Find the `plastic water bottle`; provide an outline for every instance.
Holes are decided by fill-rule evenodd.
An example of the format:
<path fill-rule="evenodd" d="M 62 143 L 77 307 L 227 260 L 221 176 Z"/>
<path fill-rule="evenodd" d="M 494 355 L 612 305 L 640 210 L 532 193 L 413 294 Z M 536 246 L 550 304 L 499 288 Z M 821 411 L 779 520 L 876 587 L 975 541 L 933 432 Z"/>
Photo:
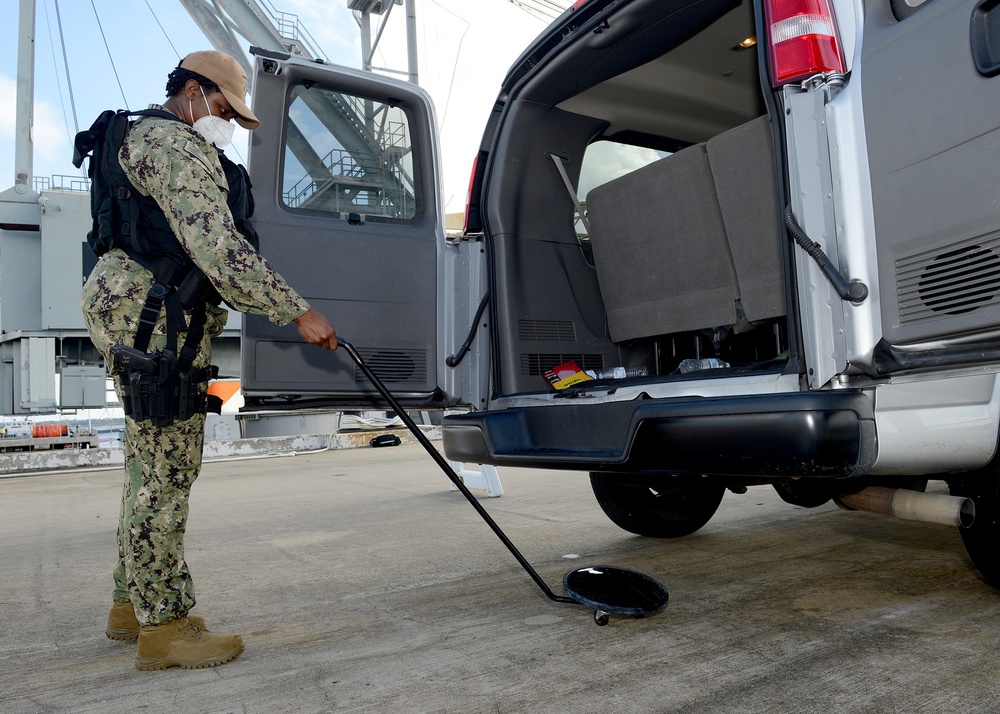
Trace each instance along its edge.
<path fill-rule="evenodd" d="M 730 364 L 717 358 L 690 359 L 685 359 L 681 361 L 678 368 L 681 373 L 687 373 L 712 369 L 725 368 L 730 367 Z"/>
<path fill-rule="evenodd" d="M 647 367 L 643 365 L 626 367 L 619 366 L 602 370 L 595 371 L 594 375 L 596 379 L 622 379 L 636 377 L 644 377 L 648 375 L 648 371 Z"/>

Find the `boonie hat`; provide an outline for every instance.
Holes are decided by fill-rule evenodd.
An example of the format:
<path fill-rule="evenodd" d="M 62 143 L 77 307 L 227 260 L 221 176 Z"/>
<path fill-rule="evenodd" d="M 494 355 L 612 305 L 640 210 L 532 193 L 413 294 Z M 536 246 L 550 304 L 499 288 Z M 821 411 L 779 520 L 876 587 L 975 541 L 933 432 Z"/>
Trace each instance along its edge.
<path fill-rule="evenodd" d="M 256 129 L 260 123 L 245 102 L 248 85 L 246 73 L 240 63 L 226 53 L 213 50 L 203 50 L 188 54 L 178 66 L 183 69 L 197 73 L 216 84 L 237 115 L 234 120 L 248 130 Z"/>

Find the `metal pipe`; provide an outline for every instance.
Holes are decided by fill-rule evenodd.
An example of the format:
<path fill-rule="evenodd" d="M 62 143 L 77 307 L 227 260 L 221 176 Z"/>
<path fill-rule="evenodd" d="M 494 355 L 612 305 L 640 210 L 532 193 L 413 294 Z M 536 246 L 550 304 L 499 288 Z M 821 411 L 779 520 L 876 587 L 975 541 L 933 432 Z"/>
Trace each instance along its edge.
<path fill-rule="evenodd" d="M 971 526 L 975 518 L 975 505 L 972 499 L 942 494 L 929 494 L 918 491 L 877 486 L 872 486 L 850 493 L 840 494 L 834 497 L 835 504 L 846 510 L 862 510 L 878 514 L 896 517 L 901 519 L 954 526 L 965 528 Z"/>
<path fill-rule="evenodd" d="M 15 151 L 15 191 L 21 195 L 31 190 L 33 171 L 33 147 L 32 132 L 34 105 L 35 35 L 35 0 L 21 0 L 19 5 L 17 82 L 16 95 L 16 118 L 14 147 Z"/>
<path fill-rule="evenodd" d="M 419 84 L 418 70 L 417 47 L 416 4 L 416 0 L 405 0 L 406 20 L 406 30 L 408 57 L 408 67 L 409 81 L 413 84 Z"/>

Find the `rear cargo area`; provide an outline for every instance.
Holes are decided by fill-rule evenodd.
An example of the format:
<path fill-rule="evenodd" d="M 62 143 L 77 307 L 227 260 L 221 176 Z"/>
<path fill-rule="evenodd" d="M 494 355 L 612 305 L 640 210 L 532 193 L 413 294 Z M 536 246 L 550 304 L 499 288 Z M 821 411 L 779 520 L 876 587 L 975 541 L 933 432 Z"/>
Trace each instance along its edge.
<path fill-rule="evenodd" d="M 493 380 L 502 396 L 550 390 L 543 373 L 567 360 L 594 372 L 616 366 L 645 368 L 645 380 L 683 380 L 784 369 L 789 359 L 786 257 L 772 125 L 760 84 L 752 3 L 628 3 L 623 17 L 607 17 L 607 35 L 571 36 L 558 54 L 527 74 L 515 87 L 501 123 L 490 168 L 486 192 L 487 241 L 493 257 L 497 362 Z M 710 374 L 691 361 L 715 358 Z M 560 164 L 584 214 L 582 218 L 558 166 Z M 647 20 L 629 30 L 628 17 Z M 596 155 L 615 157 L 595 165 Z"/>

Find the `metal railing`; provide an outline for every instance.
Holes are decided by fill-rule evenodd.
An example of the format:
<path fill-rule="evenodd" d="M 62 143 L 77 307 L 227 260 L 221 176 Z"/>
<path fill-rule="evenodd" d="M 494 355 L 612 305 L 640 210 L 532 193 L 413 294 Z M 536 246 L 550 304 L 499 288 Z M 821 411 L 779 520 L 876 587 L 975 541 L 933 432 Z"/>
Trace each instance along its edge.
<path fill-rule="evenodd" d="M 313 196 L 325 192 L 323 210 L 334 212 L 354 211 L 394 218 L 409 218 L 413 206 L 411 192 L 398 188 L 411 180 L 398 164 L 387 165 L 383 157 L 372 155 L 367 167 L 344 149 L 334 149 L 325 156 L 322 163 L 331 176 L 322 180 L 306 175 L 283 194 L 285 204 L 293 208 L 305 207 Z"/>
<path fill-rule="evenodd" d="M 302 23 L 297 15 L 277 10 L 269 0 L 258 0 L 258 3 L 247 3 L 253 10 L 255 4 L 259 5 L 267 14 L 270 21 L 278 31 L 282 38 L 293 40 L 303 47 L 312 58 L 320 58 L 329 61 L 325 54 L 319 49 L 319 45 Z"/>
<path fill-rule="evenodd" d="M 33 177 L 33 187 L 36 192 L 40 192 L 44 190 L 58 190 L 78 192 L 90 192 L 91 181 L 87 178 L 78 176 L 57 174 L 49 177 L 43 176 L 39 176 Z"/>

